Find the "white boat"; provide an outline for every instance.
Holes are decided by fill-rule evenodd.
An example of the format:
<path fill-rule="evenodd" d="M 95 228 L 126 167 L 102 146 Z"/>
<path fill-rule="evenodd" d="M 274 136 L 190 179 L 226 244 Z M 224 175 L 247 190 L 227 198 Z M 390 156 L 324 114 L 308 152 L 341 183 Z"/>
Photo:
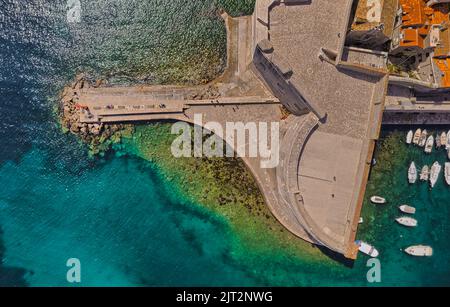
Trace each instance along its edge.
<path fill-rule="evenodd" d="M 449 150 L 450 148 L 450 129 L 447 133 L 447 137 L 445 145 L 447 150 Z"/>
<path fill-rule="evenodd" d="M 448 159 L 450 159 L 450 149 L 447 150 Z"/>
<path fill-rule="evenodd" d="M 386 199 L 379 196 L 372 196 L 370 199 L 372 203 L 379 204 L 386 204 Z"/>
<path fill-rule="evenodd" d="M 414 144 L 418 145 L 422 132 L 420 128 L 416 130 L 414 134 L 413 140 L 413 144 Z"/>
<path fill-rule="evenodd" d="M 450 185 L 450 163 L 446 162 L 445 165 L 445 180 L 448 185 Z"/>
<path fill-rule="evenodd" d="M 359 224 L 363 224 L 364 223 L 364 219 L 361 217 L 360 216 L 359 223 Z"/>
<path fill-rule="evenodd" d="M 422 257 L 426 256 L 429 257 L 433 255 L 433 251 L 432 247 L 428 246 L 420 245 L 416 245 L 418 246 L 411 246 L 405 249 L 405 252 L 410 255 L 414 256 L 418 256 Z"/>
<path fill-rule="evenodd" d="M 408 214 L 415 214 L 416 212 L 416 208 L 412 207 L 408 205 L 401 205 L 399 208 L 401 212 Z"/>
<path fill-rule="evenodd" d="M 371 257 L 378 257 L 379 253 L 373 246 L 369 244 L 359 240 L 355 242 L 358 245 L 359 251 Z"/>
<path fill-rule="evenodd" d="M 425 151 L 425 153 L 431 153 L 433 148 L 434 142 L 434 138 L 432 134 L 431 136 L 429 136 L 426 142 Z"/>
<path fill-rule="evenodd" d="M 435 139 L 436 143 L 436 149 L 439 149 L 441 146 L 441 140 L 439 136 L 439 135 L 438 133 Z"/>
<path fill-rule="evenodd" d="M 412 162 L 409 168 L 408 173 L 408 182 L 412 184 L 416 182 L 417 178 L 417 170 L 414 162 Z"/>
<path fill-rule="evenodd" d="M 435 162 L 431 168 L 430 177 L 430 184 L 432 189 L 435 185 L 439 177 L 440 171 L 441 173 L 442 166 L 437 162 Z"/>
<path fill-rule="evenodd" d="M 396 221 L 400 224 L 404 226 L 411 227 L 416 227 L 418 224 L 417 220 L 413 218 L 409 217 L 401 217 L 396 219 Z"/>
<path fill-rule="evenodd" d="M 447 142 L 447 134 L 445 131 L 441 133 L 440 140 L 441 146 L 446 146 Z"/>
<path fill-rule="evenodd" d="M 410 130 L 407 135 L 406 139 L 406 143 L 409 144 L 411 144 L 413 139 L 414 134 L 412 130 Z"/>
<path fill-rule="evenodd" d="M 422 169 L 420 175 L 420 180 L 424 181 L 428 181 L 429 180 L 429 176 L 430 172 L 429 168 L 426 164 Z"/>
<path fill-rule="evenodd" d="M 427 131 L 425 128 L 422 132 L 421 137 L 420 137 L 418 145 L 421 147 L 424 147 L 426 143 L 428 134 L 427 135 Z"/>

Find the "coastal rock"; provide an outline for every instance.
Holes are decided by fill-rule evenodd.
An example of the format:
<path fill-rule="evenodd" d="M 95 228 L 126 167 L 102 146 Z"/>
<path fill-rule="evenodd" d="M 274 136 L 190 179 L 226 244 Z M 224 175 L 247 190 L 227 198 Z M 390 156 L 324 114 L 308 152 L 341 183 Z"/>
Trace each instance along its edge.
<path fill-rule="evenodd" d="M 81 130 L 80 129 L 77 123 L 72 123 L 71 128 L 70 126 L 70 131 L 73 133 L 77 133 Z"/>
<path fill-rule="evenodd" d="M 112 144 L 120 143 L 123 134 L 126 133 L 128 136 L 133 130 L 130 125 L 112 124 L 114 125 L 96 124 L 89 124 L 80 122 L 80 116 L 82 111 L 78 108 L 76 106 L 79 100 L 78 92 L 82 89 L 85 89 L 91 87 L 91 85 L 84 75 L 79 75 L 73 83 L 65 88 L 60 96 L 60 106 L 59 111 L 61 128 L 64 133 L 70 132 L 73 134 L 78 136 L 82 142 L 89 145 L 89 153 L 91 156 L 102 155 L 111 148 Z M 104 84 L 104 80 L 97 80 L 95 87 Z"/>

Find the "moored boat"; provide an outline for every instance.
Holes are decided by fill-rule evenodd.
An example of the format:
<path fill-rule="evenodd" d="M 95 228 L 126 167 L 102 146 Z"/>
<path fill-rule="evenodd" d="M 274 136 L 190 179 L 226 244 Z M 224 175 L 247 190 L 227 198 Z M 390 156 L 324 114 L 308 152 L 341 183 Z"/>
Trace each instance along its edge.
<path fill-rule="evenodd" d="M 416 130 L 414 134 L 413 140 L 413 144 L 414 144 L 418 145 L 422 132 L 420 128 Z"/>
<path fill-rule="evenodd" d="M 360 240 L 358 240 L 355 242 L 358 246 L 359 251 L 371 257 L 378 257 L 379 253 L 373 246 Z"/>
<path fill-rule="evenodd" d="M 425 128 L 422 132 L 421 137 L 420 137 L 418 145 L 421 147 L 424 147 L 426 143 L 428 134 L 426 129 Z"/>
<path fill-rule="evenodd" d="M 416 227 L 418 224 L 417 220 L 413 218 L 409 217 L 401 217 L 396 219 L 396 221 L 400 224 L 407 227 Z"/>
<path fill-rule="evenodd" d="M 387 202 L 385 198 L 378 196 L 372 196 L 370 199 L 372 203 L 379 204 L 386 204 L 386 202 Z"/>
<path fill-rule="evenodd" d="M 433 148 L 434 142 L 434 138 L 432 134 L 431 136 L 429 136 L 426 142 L 425 151 L 425 153 L 431 153 Z"/>
<path fill-rule="evenodd" d="M 402 205 L 400 206 L 399 207 L 400 211 L 407 214 L 415 214 L 416 212 L 416 208 L 413 207 L 408 205 Z"/>
<path fill-rule="evenodd" d="M 413 139 L 414 134 L 412 130 L 410 130 L 407 135 L 406 139 L 406 143 L 409 144 L 411 144 Z"/>
<path fill-rule="evenodd" d="M 441 133 L 440 140 L 441 146 L 446 146 L 447 140 L 447 135 L 445 131 Z"/>
<path fill-rule="evenodd" d="M 447 150 L 449 150 L 450 148 L 450 129 L 447 133 L 447 137 L 445 145 Z"/>
<path fill-rule="evenodd" d="M 410 255 L 414 256 L 423 257 L 429 257 L 433 255 L 433 251 L 432 247 L 428 246 L 420 245 L 416 245 L 418 246 L 411 246 L 405 249 L 405 252 Z"/>
<path fill-rule="evenodd" d="M 417 170 L 414 162 L 412 162 L 409 168 L 408 173 L 408 182 L 412 184 L 416 182 L 417 178 Z"/>
<path fill-rule="evenodd" d="M 450 149 L 447 150 L 448 159 L 450 159 Z"/>
<path fill-rule="evenodd" d="M 428 166 L 426 164 L 422 169 L 420 175 L 420 180 L 424 181 L 428 181 L 429 179 L 429 175 L 430 171 Z"/>
<path fill-rule="evenodd" d="M 442 166 L 437 162 L 435 162 L 431 168 L 430 177 L 430 182 L 431 188 L 435 188 L 434 187 L 439 177 L 440 171 L 441 173 Z"/>
<path fill-rule="evenodd" d="M 450 163 L 446 162 L 445 165 L 445 180 L 448 185 L 450 185 Z"/>

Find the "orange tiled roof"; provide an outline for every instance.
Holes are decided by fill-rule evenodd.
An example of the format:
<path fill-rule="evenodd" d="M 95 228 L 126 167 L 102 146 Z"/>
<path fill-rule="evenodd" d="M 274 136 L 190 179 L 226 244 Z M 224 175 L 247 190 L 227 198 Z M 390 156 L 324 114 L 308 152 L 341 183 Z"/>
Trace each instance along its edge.
<path fill-rule="evenodd" d="M 431 24 L 435 25 L 440 24 L 447 22 L 449 22 L 449 6 L 444 4 L 439 4 L 434 6 L 433 5 L 432 11 L 433 9 L 433 13 L 431 16 Z"/>
<path fill-rule="evenodd" d="M 403 38 L 400 44 L 401 46 L 406 47 L 416 47 L 425 48 L 424 41 L 424 37 L 419 33 L 419 29 L 415 28 L 407 28 L 402 30 Z"/>
<path fill-rule="evenodd" d="M 402 29 L 403 38 L 399 45 L 404 46 L 425 48 L 424 43 L 425 38 L 430 34 L 431 25 L 438 25 L 446 23 L 449 23 L 449 4 L 439 4 L 429 8 L 426 4 L 428 0 L 399 0 L 403 10 L 402 24 L 403 30 Z"/>
<path fill-rule="evenodd" d="M 424 0 L 399 0 L 402 7 L 403 13 L 402 22 L 405 27 L 414 26 L 418 26 L 426 24 L 427 20 L 427 17 L 425 13 L 426 4 L 425 4 Z"/>
<path fill-rule="evenodd" d="M 435 59 L 435 62 L 437 66 L 442 73 L 443 75 L 441 81 L 441 86 L 444 87 L 450 87 L 450 58 L 445 58 L 447 59 Z"/>
<path fill-rule="evenodd" d="M 429 0 L 399 0 L 403 10 L 402 23 L 402 39 L 399 46 L 408 47 L 418 47 L 423 49 L 431 45 L 425 46 L 425 40 L 430 33 L 432 27 L 439 26 L 439 32 L 438 41 L 434 48 L 434 56 L 433 60 L 442 74 L 441 83 L 441 87 L 450 87 L 450 17 L 449 19 L 450 8 L 448 3 L 437 4 L 429 8 L 426 4 Z"/>

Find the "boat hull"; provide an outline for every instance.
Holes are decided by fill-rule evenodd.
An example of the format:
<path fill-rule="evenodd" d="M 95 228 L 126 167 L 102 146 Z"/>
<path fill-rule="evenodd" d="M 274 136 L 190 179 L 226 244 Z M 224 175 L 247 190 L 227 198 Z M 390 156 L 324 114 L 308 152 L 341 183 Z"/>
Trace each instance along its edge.
<path fill-rule="evenodd" d="M 417 181 L 417 169 L 414 162 L 412 162 L 408 171 L 408 180 L 411 185 Z"/>
<path fill-rule="evenodd" d="M 418 145 L 422 132 L 421 129 L 417 129 L 414 135 L 413 140 L 413 144 Z"/>
<path fill-rule="evenodd" d="M 397 223 L 398 223 L 403 226 L 408 227 L 417 227 L 418 223 L 417 220 L 414 219 L 409 217 L 401 217 L 396 219 Z"/>
<path fill-rule="evenodd" d="M 401 205 L 399 208 L 400 211 L 407 214 L 415 214 L 416 212 L 416 208 L 406 205 Z"/>
<path fill-rule="evenodd" d="M 442 167 L 441 166 L 438 162 L 435 162 L 432 167 L 431 169 L 430 178 L 430 184 L 431 188 L 434 188 L 435 184 L 436 184 L 439 177 L 439 175 L 441 171 Z"/>
<path fill-rule="evenodd" d="M 370 199 L 372 203 L 377 204 L 385 204 L 387 203 L 386 199 L 383 198 L 378 196 L 372 196 L 374 197 L 370 197 L 372 198 Z"/>
<path fill-rule="evenodd" d="M 357 241 L 355 242 L 358 246 L 359 251 L 371 257 L 375 258 L 379 256 L 379 253 L 377 249 L 371 245 L 362 241 Z"/>
<path fill-rule="evenodd" d="M 405 250 L 406 253 L 412 256 L 419 257 L 431 257 L 433 254 L 433 250 L 432 248 L 428 246 L 419 245 L 417 246 L 413 246 L 409 247 L 406 249 Z"/>
<path fill-rule="evenodd" d="M 407 144 L 411 144 L 413 140 L 414 134 L 412 130 L 410 131 L 409 131 L 406 138 L 406 142 Z"/>
<path fill-rule="evenodd" d="M 445 163 L 445 180 L 448 186 L 449 184 L 450 186 L 450 163 L 446 162 L 448 163 Z"/>

